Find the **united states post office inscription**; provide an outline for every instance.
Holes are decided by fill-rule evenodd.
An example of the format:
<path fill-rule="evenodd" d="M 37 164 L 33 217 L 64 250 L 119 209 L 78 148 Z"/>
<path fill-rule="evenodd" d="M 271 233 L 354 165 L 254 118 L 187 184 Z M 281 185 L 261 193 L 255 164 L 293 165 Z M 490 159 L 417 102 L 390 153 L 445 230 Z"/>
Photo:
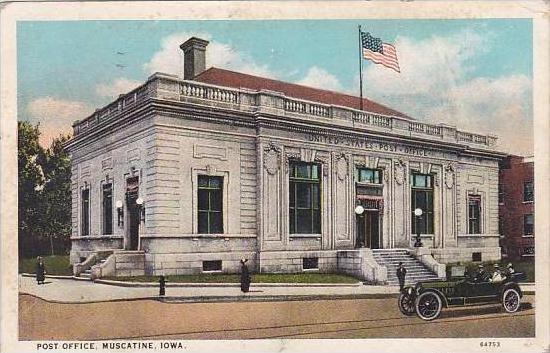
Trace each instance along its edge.
<path fill-rule="evenodd" d="M 319 142 L 331 145 L 339 145 L 348 147 L 364 149 L 372 151 L 385 152 L 390 152 L 404 154 L 421 157 L 436 157 L 436 152 L 425 148 L 414 147 L 396 143 L 388 142 L 382 142 L 374 141 L 364 138 L 358 138 L 342 136 L 328 136 L 317 134 L 307 134 L 307 140 L 310 142 Z"/>

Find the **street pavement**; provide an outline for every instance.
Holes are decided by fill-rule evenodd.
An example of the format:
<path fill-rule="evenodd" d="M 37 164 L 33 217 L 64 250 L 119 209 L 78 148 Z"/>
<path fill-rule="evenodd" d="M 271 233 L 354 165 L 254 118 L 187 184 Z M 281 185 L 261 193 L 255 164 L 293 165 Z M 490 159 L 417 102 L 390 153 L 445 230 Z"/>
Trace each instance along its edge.
<path fill-rule="evenodd" d="M 151 299 L 85 303 L 51 303 L 30 295 L 19 294 L 19 336 L 21 340 L 129 340 L 138 339 L 159 341 L 173 339 L 191 340 L 198 339 L 273 339 L 318 338 L 429 338 L 506 337 L 533 337 L 535 333 L 534 295 L 523 296 L 521 309 L 513 314 L 506 314 L 499 304 L 492 305 L 444 309 L 437 320 L 426 322 L 415 316 L 404 316 L 398 310 L 396 297 L 364 299 L 330 299 L 290 301 L 245 301 L 197 303 L 167 302 Z M 154 343 L 157 349 L 160 343 Z"/>

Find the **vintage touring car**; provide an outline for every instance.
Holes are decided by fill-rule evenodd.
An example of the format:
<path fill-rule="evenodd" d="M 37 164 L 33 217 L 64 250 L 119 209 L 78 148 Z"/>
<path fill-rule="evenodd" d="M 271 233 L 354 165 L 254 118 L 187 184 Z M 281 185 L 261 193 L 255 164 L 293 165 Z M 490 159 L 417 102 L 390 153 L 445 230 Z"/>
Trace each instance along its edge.
<path fill-rule="evenodd" d="M 419 282 L 414 286 L 405 287 L 402 292 L 398 300 L 398 305 L 401 312 L 408 316 L 416 314 L 424 320 L 434 320 L 439 316 L 443 307 L 490 304 L 501 303 L 506 312 L 511 313 L 516 312 L 520 306 L 520 301 L 523 295 L 517 281 L 525 280 L 525 275 L 522 273 L 515 273 L 505 277 L 503 281 L 493 282 L 486 280 L 478 281 L 471 276 L 453 277 L 449 280 L 440 280 Z"/>

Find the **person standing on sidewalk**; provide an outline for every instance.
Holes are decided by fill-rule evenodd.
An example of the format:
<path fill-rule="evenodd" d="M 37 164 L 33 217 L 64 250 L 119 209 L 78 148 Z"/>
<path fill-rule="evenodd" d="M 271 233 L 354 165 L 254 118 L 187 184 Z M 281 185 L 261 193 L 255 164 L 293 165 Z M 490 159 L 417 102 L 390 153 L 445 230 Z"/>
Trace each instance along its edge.
<path fill-rule="evenodd" d="M 42 257 L 38 256 L 37 258 L 36 271 L 35 270 L 36 276 L 37 285 L 44 284 L 46 271 L 45 268 L 45 266 Z"/>
<path fill-rule="evenodd" d="M 398 279 L 400 288 L 400 291 L 404 291 L 403 290 L 405 283 L 405 279 L 407 271 L 402 262 L 399 262 L 396 272 L 396 275 Z"/>
<path fill-rule="evenodd" d="M 165 276 L 163 275 L 161 275 L 159 279 L 159 296 L 163 296 L 165 295 L 165 291 L 166 283 Z"/>
<path fill-rule="evenodd" d="M 249 290 L 251 281 L 251 277 L 247 266 L 246 263 L 249 260 L 245 259 L 241 259 L 240 261 L 241 265 L 241 272 L 240 277 L 241 291 L 246 294 Z"/>

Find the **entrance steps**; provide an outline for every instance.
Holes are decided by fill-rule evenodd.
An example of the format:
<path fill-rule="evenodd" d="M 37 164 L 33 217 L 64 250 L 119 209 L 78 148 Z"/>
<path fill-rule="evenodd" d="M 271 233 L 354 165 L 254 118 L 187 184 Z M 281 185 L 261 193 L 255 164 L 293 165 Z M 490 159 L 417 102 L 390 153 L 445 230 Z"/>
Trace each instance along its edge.
<path fill-rule="evenodd" d="M 402 262 L 407 271 L 405 279 L 405 284 L 407 285 L 412 284 L 413 286 L 416 282 L 430 280 L 437 280 L 439 277 L 425 266 L 420 261 L 410 254 L 407 249 L 372 249 L 373 257 L 378 264 L 387 267 L 387 285 L 399 285 L 398 278 L 397 280 L 396 272 L 399 262 Z"/>

